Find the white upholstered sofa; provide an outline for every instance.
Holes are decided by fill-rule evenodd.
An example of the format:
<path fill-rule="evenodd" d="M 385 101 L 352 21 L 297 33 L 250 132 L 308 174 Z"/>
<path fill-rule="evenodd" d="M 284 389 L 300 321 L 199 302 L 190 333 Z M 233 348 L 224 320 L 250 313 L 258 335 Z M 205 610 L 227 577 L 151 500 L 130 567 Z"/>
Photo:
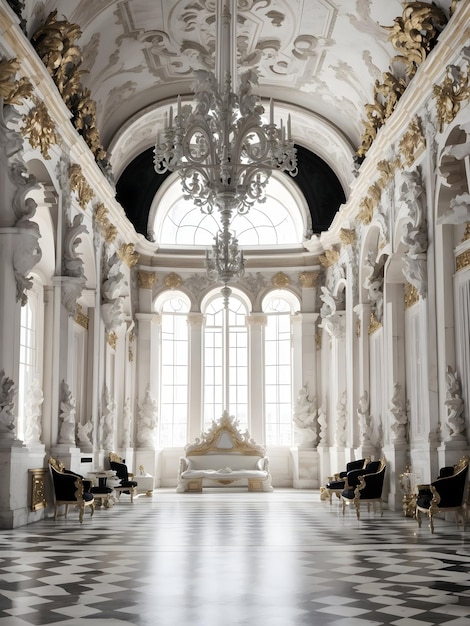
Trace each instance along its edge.
<path fill-rule="evenodd" d="M 227 411 L 222 416 L 218 421 L 214 421 L 210 429 L 192 444 L 188 444 L 185 448 L 185 456 L 180 459 L 178 478 L 177 492 L 201 492 L 204 486 L 220 487 L 233 486 L 247 486 L 249 491 L 272 491 L 271 476 L 269 470 L 269 460 L 265 453 L 265 449 L 250 438 L 248 432 L 242 433 L 238 430 L 238 422 L 233 416 L 229 416 Z"/>

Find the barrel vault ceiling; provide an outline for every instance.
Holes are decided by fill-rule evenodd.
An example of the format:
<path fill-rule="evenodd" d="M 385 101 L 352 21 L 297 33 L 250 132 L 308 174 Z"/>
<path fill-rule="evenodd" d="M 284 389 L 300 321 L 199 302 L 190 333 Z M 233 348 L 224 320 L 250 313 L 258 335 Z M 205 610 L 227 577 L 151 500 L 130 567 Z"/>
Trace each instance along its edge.
<path fill-rule="evenodd" d="M 389 29 L 403 12 L 403 2 L 399 0 L 238 0 L 237 49 L 239 70 L 256 69 L 259 77 L 258 93 L 266 104 L 269 97 L 274 99 L 276 116 L 285 118 L 291 112 L 294 142 L 322 158 L 336 174 L 346 195 L 354 178 L 353 157 L 360 144 L 364 125 L 364 106 L 373 100 L 374 84 L 390 67 L 395 51 L 389 40 Z M 103 145 L 108 152 L 116 181 L 133 160 L 154 144 L 158 128 L 162 126 L 170 104 L 174 104 L 178 95 L 189 102 L 192 96 L 194 69 L 214 69 L 215 29 L 215 0 L 25 0 L 23 12 L 29 35 L 42 25 L 51 11 L 57 11 L 57 17 L 79 25 L 82 34 L 78 43 L 83 53 L 83 85 L 89 88 L 97 106 L 97 120 Z M 448 15 L 452 0 L 436 0 L 436 4 Z"/>

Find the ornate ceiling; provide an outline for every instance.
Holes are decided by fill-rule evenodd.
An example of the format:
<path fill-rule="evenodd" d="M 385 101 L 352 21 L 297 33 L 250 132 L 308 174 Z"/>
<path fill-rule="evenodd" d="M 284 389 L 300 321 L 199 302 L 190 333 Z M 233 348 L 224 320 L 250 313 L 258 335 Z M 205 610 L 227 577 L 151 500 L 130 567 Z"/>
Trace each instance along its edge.
<path fill-rule="evenodd" d="M 238 43 L 238 65 L 241 70 L 255 68 L 259 75 L 259 94 L 264 98 L 274 98 L 277 115 L 284 117 L 291 111 L 294 141 L 321 157 L 334 170 L 346 192 L 353 178 L 353 156 L 360 144 L 363 130 L 364 105 L 372 100 L 375 81 L 387 70 L 396 51 L 388 40 L 389 28 L 404 9 L 401 0 L 239 0 L 237 33 Z M 213 69 L 215 40 L 214 0 L 25 0 L 23 12 L 29 35 L 42 25 L 51 11 L 57 11 L 57 17 L 79 25 L 82 35 L 77 42 L 83 54 L 83 81 L 97 105 L 97 119 L 103 145 L 109 153 L 116 179 L 134 158 L 152 145 L 170 103 L 174 103 L 178 94 L 189 101 L 192 95 L 193 71 L 199 68 Z M 448 14 L 452 0 L 437 0 L 437 4 Z"/>

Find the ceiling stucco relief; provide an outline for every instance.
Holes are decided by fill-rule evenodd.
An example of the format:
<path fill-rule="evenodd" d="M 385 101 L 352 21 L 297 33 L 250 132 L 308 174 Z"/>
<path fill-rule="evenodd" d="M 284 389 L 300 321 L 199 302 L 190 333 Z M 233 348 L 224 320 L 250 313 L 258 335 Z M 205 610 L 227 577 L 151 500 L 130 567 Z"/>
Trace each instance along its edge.
<path fill-rule="evenodd" d="M 294 139 L 324 158 L 325 153 L 341 156 L 335 167 L 343 182 L 350 179 L 347 163 L 360 145 L 365 116 L 365 105 L 372 101 L 375 82 L 382 80 L 396 52 L 389 38 L 389 29 L 403 12 L 403 0 L 239 0 L 237 30 L 239 71 L 255 68 L 259 76 L 257 91 L 265 102 L 274 96 L 276 110 L 287 110 L 286 102 L 291 105 Z M 169 105 L 180 93 L 185 103 L 192 99 L 194 69 L 214 69 L 215 33 L 215 0 L 47 0 L 40 2 L 25 0 L 24 14 L 31 34 L 55 9 L 60 18 L 79 25 L 82 35 L 78 43 L 83 53 L 83 83 L 96 103 L 97 120 L 104 148 L 112 149 L 117 162 L 139 150 L 135 138 L 127 137 L 129 130 L 149 147 L 153 142 Z M 437 0 L 436 4 L 448 13 L 451 0 Z M 318 125 L 318 132 L 305 132 Z"/>

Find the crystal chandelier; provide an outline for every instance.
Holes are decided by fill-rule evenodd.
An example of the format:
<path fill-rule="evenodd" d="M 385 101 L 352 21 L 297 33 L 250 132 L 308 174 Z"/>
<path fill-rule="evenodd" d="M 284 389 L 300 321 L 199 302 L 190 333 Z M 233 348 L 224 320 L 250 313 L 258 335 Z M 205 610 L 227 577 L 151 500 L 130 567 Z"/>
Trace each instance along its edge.
<path fill-rule="evenodd" d="M 258 97 L 252 93 L 252 85 L 257 85 L 257 74 L 249 70 L 240 77 L 238 94 L 232 91 L 232 78 L 236 78 L 236 44 L 237 0 L 216 0 L 216 74 L 203 70 L 195 70 L 194 98 L 195 106 L 183 105 L 179 96 L 175 116 L 172 106 L 164 129 L 155 147 L 154 164 L 157 173 L 178 172 L 181 178 L 184 198 L 191 201 L 205 214 L 219 213 L 221 229 L 214 238 L 214 244 L 206 256 L 206 268 L 209 279 L 222 281 L 226 285 L 233 278 L 243 275 L 244 267 L 243 254 L 239 251 L 236 236 L 230 232 L 231 220 L 235 213 L 246 214 L 255 203 L 265 201 L 266 186 L 273 170 L 284 171 L 295 177 L 297 170 L 297 156 L 291 134 L 290 114 L 285 127 L 281 121 L 280 129 L 274 124 L 274 101 L 270 101 L 268 121 L 263 120 L 264 109 Z"/>

